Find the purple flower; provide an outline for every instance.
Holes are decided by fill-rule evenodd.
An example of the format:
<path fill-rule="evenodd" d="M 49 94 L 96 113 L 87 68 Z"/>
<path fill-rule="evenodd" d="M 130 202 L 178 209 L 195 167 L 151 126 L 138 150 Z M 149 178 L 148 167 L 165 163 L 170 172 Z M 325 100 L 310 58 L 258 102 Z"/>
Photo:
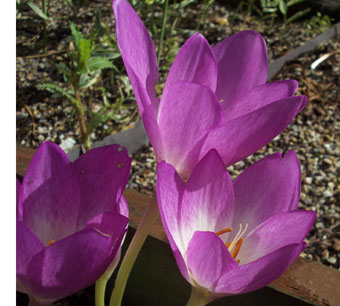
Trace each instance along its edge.
<path fill-rule="evenodd" d="M 128 224 L 128 210 L 127 203 L 122 194 L 129 176 L 131 159 L 127 156 L 127 151 L 118 145 L 108 146 L 94 149 L 80 156 L 73 164 L 62 149 L 50 142 L 44 142 L 36 152 L 31 162 L 21 185 L 17 180 L 17 258 L 16 262 L 17 284 L 17 290 L 28 294 L 33 305 L 46 305 L 72 294 L 93 284 L 105 271 L 110 264 L 120 252 L 120 246 Z"/>
<path fill-rule="evenodd" d="M 297 82 L 293 80 L 280 81 L 266 84 L 268 65 L 267 51 L 265 41 L 259 33 L 252 31 L 243 31 L 224 40 L 212 48 L 204 37 L 198 33 L 189 38 L 179 52 L 169 72 L 161 99 L 156 98 L 155 85 L 158 80 L 158 66 L 153 42 L 146 28 L 131 6 L 124 0 L 113 0 L 113 9 L 115 14 L 117 39 L 124 63 L 134 91 L 142 119 L 149 138 L 154 148 L 158 163 L 163 160 L 174 166 L 182 178 L 187 179 L 198 162 L 213 147 L 219 152 L 225 165 L 230 165 L 252 154 L 269 142 L 284 129 L 307 103 L 306 96 L 293 96 L 298 86 Z"/>
<path fill-rule="evenodd" d="M 284 157 L 279 153 L 266 157 L 248 168 L 232 182 L 221 158 L 215 150 L 211 150 L 198 164 L 185 186 L 173 167 L 165 162 L 158 164 L 157 197 L 162 221 L 179 268 L 182 274 L 190 284 L 205 293 L 210 301 L 221 296 L 245 293 L 261 288 L 276 279 L 286 269 L 305 247 L 304 239 L 315 221 L 316 214 L 311 211 L 298 210 L 300 190 L 300 165 L 295 152 L 289 151 Z"/>

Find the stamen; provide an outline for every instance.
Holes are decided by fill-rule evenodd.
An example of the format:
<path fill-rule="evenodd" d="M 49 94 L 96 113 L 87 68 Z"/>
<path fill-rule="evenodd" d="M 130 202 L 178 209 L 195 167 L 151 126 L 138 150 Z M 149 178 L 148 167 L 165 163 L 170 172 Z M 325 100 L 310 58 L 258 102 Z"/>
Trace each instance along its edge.
<path fill-rule="evenodd" d="M 228 247 L 229 251 L 230 252 L 231 252 L 235 245 L 241 235 L 240 235 L 242 232 L 242 226 L 243 228 L 242 224 L 240 224 L 240 228 L 238 232 L 232 242 L 230 246 Z"/>
<path fill-rule="evenodd" d="M 231 226 L 230 228 L 227 228 L 222 230 L 215 233 L 218 237 L 219 236 L 225 233 L 233 231 L 232 230 Z"/>
<path fill-rule="evenodd" d="M 237 256 L 240 250 L 243 240 L 243 238 L 240 238 L 237 242 L 235 246 L 235 248 L 232 254 L 232 258 L 233 256 L 234 260 Z"/>
<path fill-rule="evenodd" d="M 50 240 L 47 245 L 47 247 L 50 246 L 55 243 L 55 240 Z"/>
<path fill-rule="evenodd" d="M 230 246 L 231 247 L 228 247 L 230 253 L 231 251 L 234 247 L 236 243 L 244 234 L 247 230 L 248 226 L 248 222 L 245 226 L 243 232 L 242 229 L 242 224 L 240 224 L 240 229 L 232 242 Z"/>
<path fill-rule="evenodd" d="M 240 263 L 240 260 L 236 258 L 239 252 L 241 247 L 244 240 L 242 237 L 245 233 L 247 231 L 248 225 L 247 223 L 243 229 L 242 223 L 241 225 L 240 223 L 240 228 L 238 232 L 232 241 L 230 242 L 225 243 L 225 245 L 228 249 L 228 250 L 237 263 Z M 227 233 L 232 231 L 232 229 L 231 227 L 219 231 L 215 233 L 218 236 L 223 235 L 221 234 Z"/>

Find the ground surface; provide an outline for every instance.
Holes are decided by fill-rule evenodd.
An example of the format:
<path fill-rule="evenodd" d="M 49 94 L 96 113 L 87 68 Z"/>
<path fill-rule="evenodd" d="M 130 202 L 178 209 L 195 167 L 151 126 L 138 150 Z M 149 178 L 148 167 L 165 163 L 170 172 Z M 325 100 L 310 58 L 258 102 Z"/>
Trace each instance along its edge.
<path fill-rule="evenodd" d="M 264 148 L 252 156 L 228 169 L 234 178 L 245 168 L 255 161 L 269 154 L 279 151 L 295 150 L 301 162 L 302 170 L 302 190 L 300 208 L 317 211 L 318 217 L 316 223 L 308 238 L 308 248 L 302 255 L 340 270 L 340 189 L 339 185 L 340 165 L 340 149 L 338 145 L 340 133 L 340 52 L 340 39 L 333 38 L 318 47 L 315 51 L 304 54 L 295 60 L 288 63 L 274 79 L 297 79 L 299 83 L 298 94 L 306 94 L 309 98 L 309 103 L 305 109 L 284 132 Z M 68 44 L 70 33 L 67 19 L 72 13 L 66 6 L 58 4 L 50 8 L 50 15 L 54 20 L 48 24 L 48 43 L 46 52 L 42 51 L 41 22 L 28 7 L 23 7 L 17 17 L 17 139 L 20 144 L 36 148 L 43 140 L 50 140 L 60 144 L 65 138 L 71 138 L 79 143 L 79 126 L 71 106 L 68 102 L 36 88 L 39 83 L 54 81 L 61 83 L 63 78 L 54 67 L 54 63 L 62 63 L 65 59 L 65 48 Z M 258 30 L 266 38 L 270 61 L 274 60 L 319 34 L 322 29 L 314 27 L 306 21 L 296 22 L 285 27 L 279 22 L 270 27 L 269 21 L 241 13 L 235 17 L 230 8 L 214 4 L 210 9 L 207 16 L 207 22 L 201 31 L 213 45 L 235 32 L 246 29 Z M 136 152 L 133 157 L 130 187 L 145 193 L 153 193 L 156 176 L 156 166 L 151 145 Z M 164 51 L 168 57 L 162 60 L 161 83 L 164 79 L 169 62 L 173 56 L 169 50 L 170 45 L 176 51 L 194 31 L 201 14 L 201 6 L 186 8 L 177 23 L 172 37 L 168 37 Z M 119 109 L 115 119 L 99 126 L 92 135 L 93 140 L 99 140 L 109 134 L 128 128 L 138 120 L 138 113 L 135 107 L 131 107 L 129 95 L 125 94 L 125 102 L 130 108 Z M 100 84 L 107 89 L 109 102 L 113 103 L 118 96 L 119 76 L 126 75 L 121 60 L 117 58 L 116 63 L 120 71 L 112 76 L 108 73 L 104 73 Z M 99 1 L 92 1 L 89 6 L 80 10 L 77 23 L 83 31 L 90 33 L 94 23 L 93 19 L 95 8 L 99 6 Z M 105 4 L 100 3 L 104 23 L 114 32 L 114 22 L 109 1 Z M 329 52 L 333 54 L 313 71 L 310 66 L 316 59 Z M 99 92 L 93 92 L 93 107 L 101 105 Z M 171 24 L 176 20 L 176 16 L 171 16 L 169 20 Z M 160 10 L 156 10 L 154 15 L 159 17 Z"/>

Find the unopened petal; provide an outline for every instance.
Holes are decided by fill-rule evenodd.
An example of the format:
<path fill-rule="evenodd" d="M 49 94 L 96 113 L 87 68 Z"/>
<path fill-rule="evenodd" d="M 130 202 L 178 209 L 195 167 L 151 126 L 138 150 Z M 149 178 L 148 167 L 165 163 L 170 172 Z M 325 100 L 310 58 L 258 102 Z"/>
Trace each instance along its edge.
<path fill-rule="evenodd" d="M 126 148 L 116 145 L 110 145 L 93 149 L 80 156 L 73 164 L 79 178 L 80 194 L 80 208 L 77 226 L 77 230 L 82 229 L 85 224 L 93 217 L 98 214 L 107 211 L 118 211 L 118 202 L 127 183 L 130 173 L 131 158 L 128 156 Z"/>
<path fill-rule="evenodd" d="M 217 79 L 217 66 L 215 56 L 207 40 L 200 34 L 196 33 L 187 40 L 177 55 L 170 69 L 165 85 L 163 93 L 165 96 L 169 87 L 174 83 L 178 81 L 189 81 L 210 87 L 212 91 L 215 91 Z"/>
<path fill-rule="evenodd" d="M 248 168 L 239 175 L 234 182 L 235 206 L 233 226 L 248 224 L 248 233 L 257 226 L 268 218 L 278 213 L 296 209 L 299 201 L 301 181 L 300 164 L 294 151 L 288 151 L 283 158 L 280 152 L 262 159 Z"/>
<path fill-rule="evenodd" d="M 68 157 L 60 147 L 53 143 L 49 142 L 43 142 L 36 152 L 28 168 L 22 183 L 21 191 L 19 201 L 19 211 L 22 211 L 22 220 L 39 238 L 46 246 L 50 240 L 58 240 L 63 238 L 74 232 L 78 218 L 80 194 L 77 176 Z"/>
<path fill-rule="evenodd" d="M 226 166 L 231 165 L 241 160 L 254 153 L 268 143 L 282 131 L 294 118 L 302 109 L 306 104 L 307 100 L 305 96 L 297 96 L 274 102 L 262 108 L 232 120 L 211 131 L 206 137 L 205 141 L 201 151 L 201 159 L 211 148 L 215 148 L 221 156 Z"/>
<path fill-rule="evenodd" d="M 266 44 L 262 36 L 258 32 L 248 30 L 240 32 L 229 37 L 216 45 L 213 49 L 216 57 L 218 68 L 218 76 L 216 94 L 218 98 L 223 100 L 225 104 L 234 103 L 235 98 L 241 93 L 247 92 L 255 87 L 266 83 L 268 68 L 268 60 Z"/>

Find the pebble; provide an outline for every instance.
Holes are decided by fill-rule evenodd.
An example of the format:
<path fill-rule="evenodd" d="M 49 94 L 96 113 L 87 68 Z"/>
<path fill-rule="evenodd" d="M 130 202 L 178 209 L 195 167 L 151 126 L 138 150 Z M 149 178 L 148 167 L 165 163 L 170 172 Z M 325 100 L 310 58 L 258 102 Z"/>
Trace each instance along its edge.
<path fill-rule="evenodd" d="M 338 260 L 334 257 L 331 257 L 327 258 L 327 260 L 330 264 L 334 265 L 337 261 Z"/>

